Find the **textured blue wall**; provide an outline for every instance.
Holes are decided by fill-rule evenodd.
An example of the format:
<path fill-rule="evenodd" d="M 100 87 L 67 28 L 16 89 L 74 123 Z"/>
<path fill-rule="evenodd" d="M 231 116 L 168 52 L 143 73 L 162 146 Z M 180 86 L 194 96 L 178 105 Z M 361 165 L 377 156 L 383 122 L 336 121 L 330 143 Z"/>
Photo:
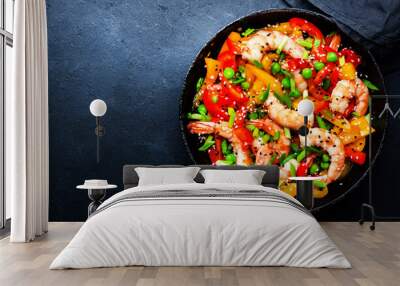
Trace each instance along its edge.
<path fill-rule="evenodd" d="M 273 7 L 286 7 L 281 1 L 210 1 L 178 1 L 88 0 L 73 1 L 47 0 L 49 53 L 50 160 L 50 220 L 70 221 L 86 219 L 87 193 L 74 188 L 86 178 L 103 178 L 122 186 L 122 164 L 130 163 L 165 164 L 169 163 L 182 164 L 190 163 L 179 131 L 178 102 L 185 75 L 197 52 L 223 26 L 248 13 Z M 102 141 L 102 164 L 96 164 L 96 144 L 94 132 L 95 121 L 89 112 L 89 103 L 96 98 L 104 99 L 109 106 L 104 120 L 106 135 Z M 361 191 L 356 191 L 338 205 L 320 214 L 325 219 L 349 219 L 357 217 L 359 213 L 358 207 L 361 200 Z"/>

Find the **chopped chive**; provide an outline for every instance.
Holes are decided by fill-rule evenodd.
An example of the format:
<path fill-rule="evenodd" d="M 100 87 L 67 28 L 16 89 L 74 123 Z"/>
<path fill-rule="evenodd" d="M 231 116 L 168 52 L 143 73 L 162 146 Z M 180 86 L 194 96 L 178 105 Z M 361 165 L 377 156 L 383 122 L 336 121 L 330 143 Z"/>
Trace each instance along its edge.
<path fill-rule="evenodd" d="M 268 86 L 266 90 L 259 96 L 259 100 L 262 102 L 265 102 L 268 98 L 270 90 L 270 86 L 268 83 Z"/>
<path fill-rule="evenodd" d="M 295 177 L 296 175 L 296 168 L 291 162 L 290 165 L 290 173 L 292 177 Z"/>
<path fill-rule="evenodd" d="M 265 144 L 269 142 L 270 140 L 270 135 L 268 134 L 264 134 L 261 138 L 263 143 Z"/>
<path fill-rule="evenodd" d="M 378 87 L 368 80 L 364 79 L 363 80 L 364 84 L 371 90 L 378 91 L 379 89 Z"/>
<path fill-rule="evenodd" d="M 284 40 L 282 40 L 277 49 L 276 52 L 278 55 L 281 53 L 285 46 L 288 40 L 288 38 L 284 38 Z"/>
<path fill-rule="evenodd" d="M 204 78 L 202 77 L 200 77 L 197 82 L 196 85 L 196 91 L 198 92 L 201 88 L 204 82 Z"/>
<path fill-rule="evenodd" d="M 345 58 L 346 57 L 342 56 L 340 57 L 339 58 L 339 65 L 342 66 L 345 64 Z"/>
<path fill-rule="evenodd" d="M 228 107 L 229 120 L 228 125 L 231 129 L 233 127 L 235 119 L 236 114 L 234 109 L 230 107 Z"/>
<path fill-rule="evenodd" d="M 257 68 L 263 69 L 263 67 L 262 63 L 257 60 L 254 60 L 253 63 Z"/>
<path fill-rule="evenodd" d="M 197 150 L 201 151 L 205 151 L 209 149 L 209 148 L 215 144 L 215 141 L 213 140 L 213 136 L 209 135 L 202 146 Z"/>
<path fill-rule="evenodd" d="M 259 129 L 255 127 L 252 133 L 253 138 L 258 138 L 259 136 Z"/>
<path fill-rule="evenodd" d="M 291 134 L 290 129 L 285 127 L 284 129 L 284 133 L 286 138 L 291 139 Z"/>
<path fill-rule="evenodd" d="M 276 131 L 273 136 L 272 140 L 275 141 L 279 140 L 280 138 L 280 131 Z"/>
<path fill-rule="evenodd" d="M 312 44 L 311 42 L 306 40 L 298 39 L 296 42 L 307 49 L 311 49 L 313 45 Z"/>
<path fill-rule="evenodd" d="M 248 28 L 243 32 L 241 33 L 242 37 L 246 37 L 250 35 L 255 32 L 255 29 L 253 28 Z"/>

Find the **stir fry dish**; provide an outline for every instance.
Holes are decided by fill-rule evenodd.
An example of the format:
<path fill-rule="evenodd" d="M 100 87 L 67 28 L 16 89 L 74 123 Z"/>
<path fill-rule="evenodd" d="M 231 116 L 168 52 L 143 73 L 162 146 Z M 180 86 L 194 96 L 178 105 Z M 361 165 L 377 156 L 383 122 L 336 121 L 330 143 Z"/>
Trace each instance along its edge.
<path fill-rule="evenodd" d="M 287 180 L 291 176 L 322 176 L 326 179 L 314 181 L 314 198 L 322 198 L 328 194 L 328 185 L 344 177 L 353 165 L 362 165 L 366 163 L 365 145 L 367 136 L 374 131 L 369 124 L 369 92 L 378 89 L 375 85 L 366 79 L 361 79 L 357 69 L 363 59 L 350 48 L 342 46 L 340 33 L 334 32 L 324 35 L 312 22 L 299 18 L 293 18 L 288 21 L 258 29 L 248 28 L 244 31 L 230 33 L 223 44 L 216 58 L 205 57 L 206 75 L 198 79 L 193 104 L 193 109 L 187 116 L 189 122 L 187 127 L 190 133 L 199 135 L 199 151 L 208 155 L 211 164 L 222 165 L 263 165 L 274 164 L 280 167 L 281 180 L 280 189 L 294 196 L 296 192 L 295 184 Z M 314 102 L 314 112 L 308 119 L 307 149 L 303 148 L 305 139 L 298 130 L 304 125 L 304 119 L 297 111 L 297 106 L 304 97 Z"/>

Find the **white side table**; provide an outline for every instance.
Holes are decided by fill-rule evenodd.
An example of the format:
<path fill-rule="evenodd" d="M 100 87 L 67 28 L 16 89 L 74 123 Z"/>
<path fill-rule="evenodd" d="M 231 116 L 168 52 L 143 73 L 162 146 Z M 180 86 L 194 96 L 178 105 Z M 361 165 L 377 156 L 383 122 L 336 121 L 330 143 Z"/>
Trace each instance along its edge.
<path fill-rule="evenodd" d="M 305 176 L 303 177 L 289 177 L 289 180 L 296 181 L 296 186 L 297 194 L 296 196 L 297 200 L 301 202 L 304 206 L 305 207 L 310 210 L 312 209 L 314 205 L 313 190 L 313 181 L 318 180 L 322 180 L 326 179 L 326 176 L 318 176 L 314 177 L 310 176 Z"/>
<path fill-rule="evenodd" d="M 106 195 L 106 190 L 111 189 L 117 188 L 117 185 L 114 185 L 108 184 L 107 180 L 85 180 L 85 182 L 83 185 L 79 185 L 75 188 L 80 189 L 86 189 L 88 192 L 88 197 L 90 198 L 91 202 L 88 207 L 88 218 L 93 212 L 97 211 L 96 210 L 101 204 Z"/>

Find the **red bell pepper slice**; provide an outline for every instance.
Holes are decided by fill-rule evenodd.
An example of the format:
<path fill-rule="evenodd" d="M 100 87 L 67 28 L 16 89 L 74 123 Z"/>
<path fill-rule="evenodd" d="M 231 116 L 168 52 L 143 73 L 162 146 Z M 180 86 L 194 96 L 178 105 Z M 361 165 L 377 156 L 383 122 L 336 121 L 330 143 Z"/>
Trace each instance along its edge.
<path fill-rule="evenodd" d="M 236 107 L 243 106 L 241 105 L 246 105 L 249 99 L 242 91 L 241 87 L 240 86 L 236 86 L 232 84 L 228 81 L 226 79 L 223 75 L 220 75 L 220 79 L 223 87 L 222 91 L 227 97 L 231 107 L 235 106 Z"/>
<path fill-rule="evenodd" d="M 310 95 L 318 100 L 324 100 L 327 95 L 329 98 L 329 93 L 325 90 L 319 85 L 315 84 L 314 82 L 310 81 L 309 84 L 309 91 Z"/>
<path fill-rule="evenodd" d="M 229 49 L 229 51 L 230 51 L 235 54 L 236 53 L 238 52 L 238 49 L 234 42 L 229 38 L 227 38 L 226 41 L 227 45 Z"/>
<path fill-rule="evenodd" d="M 338 68 L 334 68 L 331 74 L 330 79 L 330 85 L 328 91 L 331 93 L 334 88 L 335 88 L 338 81 L 339 81 L 340 73 Z"/>
<path fill-rule="evenodd" d="M 246 116 L 248 111 L 247 108 L 243 107 L 240 108 L 240 109 L 236 111 L 236 113 L 234 125 L 237 127 L 243 127 L 245 124 Z"/>
<path fill-rule="evenodd" d="M 329 63 L 321 70 L 317 73 L 313 81 L 316 85 L 318 85 L 322 83 L 323 79 L 324 79 L 330 75 L 333 71 L 335 67 L 335 64 L 331 63 Z"/>
<path fill-rule="evenodd" d="M 321 40 L 323 39 L 323 35 L 322 33 L 315 25 L 304 19 L 295 17 L 296 18 L 291 18 L 288 22 L 294 26 L 297 26 L 302 30 L 306 32 L 311 36 L 317 39 Z"/>
<path fill-rule="evenodd" d="M 315 60 L 318 61 L 325 63 L 327 62 L 326 58 L 327 52 L 325 48 L 325 46 L 321 45 L 318 47 L 313 47 L 311 53 Z"/>
<path fill-rule="evenodd" d="M 317 100 L 315 101 L 314 102 L 314 113 L 320 113 L 324 110 L 328 109 L 329 107 L 329 101 L 323 100 Z"/>
<path fill-rule="evenodd" d="M 212 164 L 214 164 L 219 160 L 223 160 L 224 158 L 221 145 L 222 143 L 222 141 L 220 137 L 215 137 L 215 146 L 212 148 L 208 149 L 208 154 Z"/>
<path fill-rule="evenodd" d="M 338 56 L 344 56 L 346 62 L 351 62 L 356 68 L 361 62 L 361 58 L 357 53 L 352 50 L 347 48 L 343 48 L 338 54 L 340 55 Z"/>
<path fill-rule="evenodd" d="M 226 110 L 223 109 L 222 104 L 224 104 L 224 101 L 221 95 L 218 95 L 214 93 L 210 93 L 206 88 L 204 91 L 203 98 L 203 102 L 207 109 L 210 115 L 214 118 L 215 118 L 226 121 L 230 118 Z M 215 98 L 213 101 L 213 96 L 218 96 L 218 99 L 215 103 Z"/>
<path fill-rule="evenodd" d="M 311 166 L 313 164 L 314 158 L 317 156 L 314 154 L 310 155 L 305 159 L 305 160 L 301 162 L 297 169 L 296 174 L 296 176 L 305 176 L 308 174 L 308 170 Z"/>
<path fill-rule="evenodd" d="M 302 59 L 296 58 L 290 58 L 288 59 L 287 60 L 288 70 L 292 72 L 294 71 L 303 69 L 309 67 L 310 65 L 307 61 Z"/>
<path fill-rule="evenodd" d="M 355 164 L 362 165 L 365 163 L 366 159 L 366 155 L 364 152 L 353 150 L 353 149 L 349 147 L 345 147 L 345 151 L 346 157 L 348 157 L 351 161 L 355 163 Z"/>
<path fill-rule="evenodd" d="M 221 63 L 222 69 L 227 68 L 225 67 L 230 67 L 236 71 L 237 69 L 235 54 L 230 50 L 223 52 L 218 55 L 218 59 Z"/>

